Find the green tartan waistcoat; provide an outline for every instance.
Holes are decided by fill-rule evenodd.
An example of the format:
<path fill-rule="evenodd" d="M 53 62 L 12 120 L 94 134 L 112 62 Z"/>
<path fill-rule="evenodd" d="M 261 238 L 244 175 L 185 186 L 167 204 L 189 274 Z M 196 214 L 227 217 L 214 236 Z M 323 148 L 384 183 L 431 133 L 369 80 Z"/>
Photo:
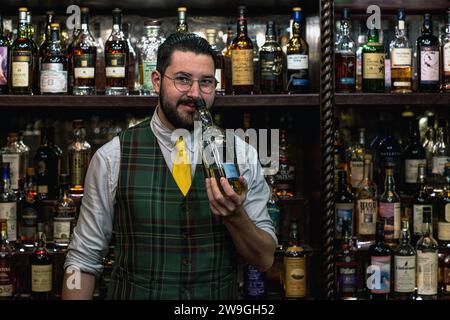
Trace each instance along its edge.
<path fill-rule="evenodd" d="M 204 183 L 204 174 L 202 165 L 197 165 L 191 188 L 185 198 L 181 193 L 166 163 L 157 141 L 150 127 L 150 122 L 147 120 L 134 127 L 124 131 L 119 135 L 121 151 L 119 180 L 117 187 L 113 229 L 116 237 L 115 252 L 115 261 L 108 290 L 108 298 L 116 299 L 234 299 L 236 291 L 236 258 L 235 249 L 231 238 L 220 218 L 211 213 Z"/>

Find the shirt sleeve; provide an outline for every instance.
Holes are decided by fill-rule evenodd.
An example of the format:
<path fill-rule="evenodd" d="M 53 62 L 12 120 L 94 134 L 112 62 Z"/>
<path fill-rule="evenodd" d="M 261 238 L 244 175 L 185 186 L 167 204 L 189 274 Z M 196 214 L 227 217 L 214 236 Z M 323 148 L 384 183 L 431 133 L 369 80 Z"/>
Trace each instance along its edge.
<path fill-rule="evenodd" d="M 92 158 L 86 176 L 84 188 L 84 194 L 79 216 L 68 250 L 64 266 L 64 268 L 71 266 L 78 268 L 82 272 L 90 273 L 98 277 L 103 271 L 102 261 L 108 251 L 113 227 L 114 205 L 115 192 L 117 183 L 119 159 L 120 159 L 120 144 L 119 140 L 116 136 L 113 140 L 106 144 L 97 151 Z"/>

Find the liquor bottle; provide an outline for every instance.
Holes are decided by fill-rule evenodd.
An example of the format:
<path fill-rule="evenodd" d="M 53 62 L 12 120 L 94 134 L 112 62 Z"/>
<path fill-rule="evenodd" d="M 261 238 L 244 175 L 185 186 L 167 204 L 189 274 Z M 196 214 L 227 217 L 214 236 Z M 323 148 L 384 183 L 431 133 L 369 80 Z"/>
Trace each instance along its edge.
<path fill-rule="evenodd" d="M 350 34 L 350 11 L 347 7 L 342 10 L 342 17 L 340 29 L 340 36 L 335 45 L 336 80 L 335 80 L 336 92 L 355 92 L 356 88 L 356 45 Z"/>
<path fill-rule="evenodd" d="M 447 11 L 447 20 L 446 24 L 445 35 L 442 40 L 442 53 L 443 57 L 442 76 L 442 85 L 441 87 L 443 92 L 450 92 L 450 8 L 448 8 Z"/>
<path fill-rule="evenodd" d="M 299 245 L 298 223 L 297 220 L 293 220 L 290 224 L 289 243 L 284 256 L 284 299 L 305 299 L 307 296 L 307 256 L 304 248 Z"/>
<path fill-rule="evenodd" d="M 14 295 L 14 279 L 11 254 L 7 238 L 7 225 L 6 220 L 0 218 L 0 300 L 11 300 Z"/>
<path fill-rule="evenodd" d="M 363 128 L 358 128 L 358 138 L 357 142 L 354 147 L 351 148 L 350 153 L 351 154 L 350 161 L 350 179 L 352 188 L 356 189 L 356 188 L 363 178 L 364 157 L 368 152 L 366 145 L 365 134 L 366 130 Z"/>
<path fill-rule="evenodd" d="M 342 300 L 356 300 L 358 283 L 358 264 L 356 258 L 356 253 L 351 233 L 352 226 L 348 220 L 344 220 L 342 225 L 340 245 L 335 257 L 335 265 L 336 269 L 335 276 L 336 298 Z"/>
<path fill-rule="evenodd" d="M 445 123 L 445 118 L 440 118 L 442 119 L 438 119 L 438 127 L 436 135 L 436 140 L 433 146 L 432 157 L 432 179 L 431 183 L 434 188 L 440 189 L 445 183 L 445 179 L 444 174 L 445 164 L 450 161 L 450 147 L 447 143 L 446 139 L 447 135 Z"/>
<path fill-rule="evenodd" d="M 223 51 L 224 60 L 225 82 L 225 88 L 226 92 L 225 93 L 230 96 L 233 92 L 232 79 L 232 71 L 231 52 L 231 48 L 233 41 L 234 37 L 233 32 L 231 26 L 228 26 L 227 33 L 226 45 Z"/>
<path fill-rule="evenodd" d="M 25 196 L 23 202 L 22 209 L 20 213 L 20 232 L 19 232 L 21 243 L 25 248 L 33 248 L 36 240 L 37 240 L 37 227 L 38 211 L 37 192 L 37 188 L 35 176 L 35 169 L 32 167 L 27 168 L 27 172 L 25 184 Z"/>
<path fill-rule="evenodd" d="M 25 177 L 26 169 L 31 165 L 30 160 L 30 147 L 24 143 L 24 131 L 19 131 L 18 136 L 18 146 L 21 153 L 21 159 L 23 161 L 20 161 L 22 166 L 19 170 L 19 172 L 23 172 L 23 177 Z"/>
<path fill-rule="evenodd" d="M 439 39 L 433 35 L 431 14 L 425 13 L 422 30 L 422 35 L 417 40 L 417 57 L 418 79 L 418 89 L 422 92 L 439 92 L 440 88 L 440 46 Z"/>
<path fill-rule="evenodd" d="M 41 234 L 38 242 L 36 247 L 34 251 L 30 256 L 31 274 L 31 298 L 34 300 L 47 300 L 51 298 L 52 291 L 53 277 L 53 260 L 46 247 L 45 234 Z"/>
<path fill-rule="evenodd" d="M 51 23 L 51 32 L 50 41 L 47 50 L 46 55 L 41 58 L 40 83 L 40 94 L 67 94 L 68 90 L 68 75 L 67 60 L 62 50 L 60 39 L 60 27 L 58 23 Z"/>
<path fill-rule="evenodd" d="M 83 120 L 77 119 L 73 121 L 73 140 L 67 149 L 68 157 L 68 169 L 71 181 L 70 186 L 70 193 L 72 197 L 79 198 L 83 197 L 85 176 L 89 165 L 91 154 L 91 145 L 85 140 L 86 132 Z"/>
<path fill-rule="evenodd" d="M 188 32 L 188 28 L 187 19 L 186 15 L 187 9 L 186 7 L 179 7 L 178 10 L 178 21 L 176 27 L 176 32 Z"/>
<path fill-rule="evenodd" d="M 52 129 L 43 127 L 41 130 L 41 143 L 35 155 L 35 160 L 37 191 L 39 201 L 44 200 L 55 200 L 57 195 L 57 189 L 58 177 L 57 173 L 58 169 L 58 156 L 49 143 L 50 137 L 52 134 Z"/>
<path fill-rule="evenodd" d="M 96 84 L 96 69 L 97 51 L 96 42 L 89 30 L 89 9 L 84 7 L 81 10 L 81 28 L 79 33 L 72 46 L 71 63 L 72 71 L 74 82 L 72 91 L 74 95 L 91 95 L 96 93 L 95 82 Z"/>
<path fill-rule="evenodd" d="M 237 19 L 237 35 L 234 39 L 231 46 L 232 85 L 234 94 L 252 94 L 254 83 L 253 60 L 253 44 L 247 33 L 247 19 L 245 15 L 246 11 L 246 6 L 238 6 L 239 17 Z"/>
<path fill-rule="evenodd" d="M 51 36 L 51 24 L 54 23 L 55 14 L 54 11 L 47 11 L 46 14 L 46 20 L 45 29 L 43 33 L 42 34 L 42 40 L 39 44 L 38 55 L 38 61 L 37 66 L 35 71 L 36 75 L 36 79 L 39 79 L 40 75 L 41 67 L 41 61 L 42 57 L 46 56 L 48 51 L 48 47 L 50 42 Z"/>
<path fill-rule="evenodd" d="M 96 70 L 96 77 L 95 81 L 96 93 L 104 93 L 105 91 L 106 76 L 105 71 L 105 48 L 104 43 L 106 43 L 102 40 L 101 33 L 101 26 L 98 22 L 94 24 L 94 38 L 96 42 L 97 52 L 96 62 L 95 66 Z"/>
<path fill-rule="evenodd" d="M 128 87 L 129 51 L 127 41 L 121 29 L 122 21 L 122 10 L 117 8 L 113 10 L 113 25 L 112 32 L 105 44 L 105 58 L 106 88 L 105 95 L 128 95 L 129 91 Z"/>
<path fill-rule="evenodd" d="M 347 165 L 345 147 L 342 141 L 341 136 L 339 129 L 336 129 L 334 133 L 334 148 L 333 152 L 334 168 L 334 188 L 335 192 L 337 191 L 338 181 L 338 172 L 342 170 L 347 171 Z"/>
<path fill-rule="evenodd" d="M 273 175 L 267 175 L 266 180 L 268 184 L 271 191 L 269 199 L 267 204 L 267 208 L 268 212 L 273 224 L 278 241 L 278 243 L 281 243 L 282 241 L 280 232 L 281 214 L 280 208 L 277 203 L 278 199 L 276 195 L 276 189 L 275 182 L 276 184 L 275 176 Z"/>
<path fill-rule="evenodd" d="M 438 222 L 438 242 L 441 247 L 446 248 L 446 250 L 450 250 L 450 161 L 445 166 L 444 174 L 446 181 L 445 185 L 442 192 L 439 197 L 439 200 L 441 203 L 439 207 Z"/>
<path fill-rule="evenodd" d="M 215 78 L 217 82 L 216 87 L 216 94 L 221 95 L 225 95 L 225 77 L 224 62 L 224 58 L 220 50 L 217 49 L 216 38 L 216 29 L 207 29 L 206 32 L 207 40 L 215 54 Z"/>
<path fill-rule="evenodd" d="M 372 164 L 372 155 L 365 155 L 364 162 L 363 179 L 357 187 L 356 200 L 356 231 L 356 235 L 359 241 L 364 242 L 370 241 L 374 239 L 376 229 L 375 226 L 378 211 L 377 194 L 377 187 L 372 180 L 370 173 Z"/>
<path fill-rule="evenodd" d="M 9 163 L 2 163 L 2 182 L 0 192 L 0 219 L 6 220 L 7 230 L 7 239 L 10 245 L 14 247 L 17 240 L 17 199 L 11 187 L 10 180 L 10 168 Z"/>
<path fill-rule="evenodd" d="M 420 136 L 418 120 L 417 122 L 414 118 L 413 120 L 409 122 L 410 128 L 409 136 L 409 140 L 407 145 L 404 149 L 402 153 L 403 165 L 403 171 L 404 177 L 402 190 L 408 193 L 411 193 L 417 190 L 418 184 L 418 169 L 419 165 L 423 165 L 426 167 L 427 164 L 426 153 L 420 141 Z"/>
<path fill-rule="evenodd" d="M 203 145 L 202 159 L 203 161 L 204 169 L 208 178 L 215 178 L 217 182 L 219 182 L 221 177 L 226 178 L 231 186 L 237 194 L 241 194 L 243 187 L 239 179 L 240 174 L 236 159 L 231 157 L 226 142 L 225 134 L 222 129 L 216 126 L 213 122 L 212 117 L 203 100 L 198 100 L 196 106 L 202 123 Z M 218 183 L 219 189 L 221 190 L 221 184 Z"/>
<path fill-rule="evenodd" d="M 378 180 L 377 184 L 380 189 L 383 185 L 385 180 L 385 168 L 389 167 L 393 169 L 394 178 L 397 182 L 401 181 L 400 177 L 401 157 L 401 148 L 396 138 L 393 133 L 394 127 L 394 123 L 390 121 L 387 121 L 385 131 L 386 129 L 386 135 L 381 141 L 378 147 L 377 152 L 377 174 Z"/>
<path fill-rule="evenodd" d="M 425 164 L 418 164 L 418 178 L 417 183 L 418 187 L 413 199 L 413 241 L 415 244 L 423 234 L 423 212 L 426 207 L 431 212 L 433 212 L 433 202 L 428 191 L 429 188 L 427 184 L 426 172 L 426 168 Z"/>
<path fill-rule="evenodd" d="M 136 52 L 131 42 L 130 37 L 130 31 L 131 27 L 129 23 L 123 23 L 122 26 L 123 33 L 127 42 L 128 50 L 129 48 L 128 63 L 128 83 L 129 91 L 130 93 L 134 93 L 136 87 L 136 83 L 138 80 L 138 72 L 137 57 Z"/>
<path fill-rule="evenodd" d="M 21 148 L 18 142 L 18 133 L 8 133 L 8 143 L 6 147 L 2 149 L 2 162 L 9 163 L 11 188 L 16 192 L 19 188 L 19 182 L 25 178 L 25 172 L 24 167 L 28 160 L 27 155 Z"/>
<path fill-rule="evenodd" d="M 302 24 L 302 9 L 299 7 L 294 7 L 292 11 L 292 36 L 287 45 L 287 91 L 291 93 L 307 93 L 309 90 L 310 81 L 309 76 L 309 46 L 302 35 L 301 22 Z"/>
<path fill-rule="evenodd" d="M 161 22 L 157 20 L 149 20 L 144 23 L 144 26 L 146 37 L 141 46 L 140 56 L 139 61 L 139 69 L 140 77 L 141 95 L 157 95 L 155 91 L 152 83 L 151 76 L 152 72 L 156 69 L 158 48 L 165 40 L 165 39 L 160 32 L 161 26 Z"/>
<path fill-rule="evenodd" d="M 3 24 L 3 15 L 0 14 L 0 94 L 4 94 L 8 93 L 9 89 L 9 85 L 10 77 L 9 71 L 11 43 L 9 39 L 4 35 Z"/>
<path fill-rule="evenodd" d="M 393 168 L 386 168 L 386 176 L 384 186 L 384 191 L 381 195 L 379 201 L 379 212 L 380 220 L 384 221 L 385 231 L 384 237 L 386 241 L 389 245 L 396 244 L 400 237 L 400 229 L 401 209 L 401 205 L 400 198 L 396 192 L 395 187 L 395 180 L 393 176 Z"/>
<path fill-rule="evenodd" d="M 350 237 L 353 235 L 354 209 L 354 203 L 355 201 L 354 196 L 350 190 L 347 181 L 347 171 L 338 171 L 338 187 L 337 192 L 335 196 L 335 239 L 340 240 L 343 233 L 342 228 L 344 221 L 348 221 Z"/>
<path fill-rule="evenodd" d="M 428 115 L 427 118 L 427 128 L 425 132 L 424 137 L 422 144 L 425 150 L 427 162 L 427 174 L 431 182 L 432 172 L 432 168 L 433 150 L 436 139 L 435 123 L 435 119 L 434 115 Z"/>
<path fill-rule="evenodd" d="M 383 44 L 379 42 L 379 31 L 373 24 L 369 31 L 368 42 L 364 46 L 362 52 L 362 92 L 373 93 L 383 93 L 385 90 L 385 50 Z"/>
<path fill-rule="evenodd" d="M 262 94 L 272 94 L 281 93 L 283 88 L 283 54 L 281 46 L 278 43 L 276 39 L 276 25 L 274 21 L 269 21 L 267 22 L 265 43 L 261 46 L 259 54 L 260 72 L 260 90 Z"/>
<path fill-rule="evenodd" d="M 414 298 L 416 283 L 416 252 L 414 248 L 410 243 L 411 238 L 408 219 L 402 219 L 401 236 L 400 244 L 394 253 L 394 290 L 395 298 L 399 300 L 409 300 Z"/>
<path fill-rule="evenodd" d="M 395 30 L 395 38 L 391 41 L 390 46 L 391 68 L 391 92 L 398 93 L 407 93 L 412 92 L 412 47 L 406 35 L 405 24 L 406 17 L 405 13 L 405 9 L 397 9 L 397 15 L 398 25 Z"/>
<path fill-rule="evenodd" d="M 423 213 L 423 234 L 416 244 L 417 260 L 417 282 L 418 298 L 425 300 L 437 299 L 438 287 L 438 244 L 433 237 L 431 214 L 431 210 L 428 208 L 424 208 Z"/>
<path fill-rule="evenodd" d="M 266 273 L 258 270 L 250 264 L 245 264 L 244 277 L 245 299 L 252 300 L 260 300 L 265 299 L 267 294 L 266 285 Z"/>
<path fill-rule="evenodd" d="M 358 44 L 356 52 L 356 91 L 360 92 L 362 89 L 362 54 L 363 48 L 367 41 L 367 29 L 366 22 L 364 21 L 360 21 L 359 28 L 360 28 L 357 43 Z"/>
<path fill-rule="evenodd" d="M 285 129 L 281 129 L 280 132 L 279 159 L 279 169 L 275 176 L 276 184 L 276 194 L 277 198 L 283 200 L 292 199 L 295 195 L 295 167 L 293 163 L 289 154 L 289 144 L 287 140 L 287 133 Z"/>
<path fill-rule="evenodd" d="M 444 259 L 444 268 L 443 287 L 442 294 L 444 295 L 444 299 L 448 300 L 450 295 L 450 254 L 447 254 Z"/>
<path fill-rule="evenodd" d="M 28 9 L 22 6 L 19 10 L 18 35 L 11 48 L 11 73 L 10 92 L 14 94 L 33 94 L 34 79 L 35 61 L 36 53 L 33 41 L 29 39 L 28 34 L 27 13 Z"/>
<path fill-rule="evenodd" d="M 376 224 L 376 230 L 375 243 L 369 247 L 370 265 L 376 269 L 374 276 L 376 281 L 371 282 L 371 286 L 369 289 L 371 299 L 376 300 L 388 300 L 391 292 L 391 271 L 392 249 L 385 244 L 385 237 L 384 239 L 385 230 L 384 221 L 378 221 Z M 379 284 L 376 280 L 379 274 Z M 368 278 L 368 284 L 370 282 Z"/>
<path fill-rule="evenodd" d="M 69 196 L 70 178 L 67 174 L 60 174 L 60 193 L 54 207 L 53 228 L 54 233 L 53 238 L 55 244 L 57 248 L 66 248 L 69 244 L 76 221 L 76 217 L 77 209 L 76 205 L 73 199 Z"/>

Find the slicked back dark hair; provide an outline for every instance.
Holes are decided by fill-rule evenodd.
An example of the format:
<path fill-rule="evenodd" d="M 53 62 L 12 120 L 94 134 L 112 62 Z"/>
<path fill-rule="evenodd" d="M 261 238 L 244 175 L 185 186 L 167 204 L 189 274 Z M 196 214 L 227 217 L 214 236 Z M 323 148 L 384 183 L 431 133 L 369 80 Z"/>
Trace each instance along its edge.
<path fill-rule="evenodd" d="M 156 69 L 163 75 L 165 71 L 171 62 L 171 58 L 174 51 L 176 50 L 184 52 L 192 52 L 198 54 L 205 54 L 211 56 L 214 63 L 215 59 L 215 55 L 214 51 L 209 44 L 205 39 L 193 33 L 183 33 L 177 32 L 172 34 L 166 39 L 164 43 L 160 45 L 158 49 L 157 60 L 157 64 Z"/>

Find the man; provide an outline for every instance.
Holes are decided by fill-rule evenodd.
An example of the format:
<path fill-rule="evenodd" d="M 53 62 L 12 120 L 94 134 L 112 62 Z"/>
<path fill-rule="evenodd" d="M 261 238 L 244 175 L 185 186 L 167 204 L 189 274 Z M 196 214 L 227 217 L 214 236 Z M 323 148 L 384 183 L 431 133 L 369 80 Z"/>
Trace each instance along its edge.
<path fill-rule="evenodd" d="M 65 264 L 66 271 L 62 299 L 91 299 L 96 276 L 102 273 L 101 261 L 107 252 L 112 232 L 115 236 L 115 261 L 108 290 L 108 299 L 231 299 L 235 296 L 236 255 L 240 255 L 249 263 L 261 270 L 267 270 L 272 265 L 276 241 L 273 226 L 266 208 L 269 192 L 257 160 L 256 150 L 249 148 L 247 163 L 239 166 L 244 191 L 239 195 L 233 191 L 227 180 L 206 179 L 199 157 L 199 145 L 188 136 L 184 140 L 172 139 L 175 129 L 186 129 L 192 132 L 198 116 L 195 103 L 202 98 L 209 109 L 214 101 L 215 78 L 214 54 L 207 41 L 193 34 L 177 33 L 169 37 L 159 48 L 156 72 L 152 72 L 152 81 L 160 100 L 152 118 L 124 131 L 97 151 L 91 162 L 86 176 L 85 191 L 79 219 L 70 244 Z M 180 168 L 172 156 L 178 154 L 180 144 L 189 156 L 188 169 L 183 178 L 179 177 Z M 81 269 L 80 287 L 71 283 L 72 269 Z M 245 148 L 241 139 L 235 149 Z M 224 192 L 219 190 L 219 182 Z"/>

